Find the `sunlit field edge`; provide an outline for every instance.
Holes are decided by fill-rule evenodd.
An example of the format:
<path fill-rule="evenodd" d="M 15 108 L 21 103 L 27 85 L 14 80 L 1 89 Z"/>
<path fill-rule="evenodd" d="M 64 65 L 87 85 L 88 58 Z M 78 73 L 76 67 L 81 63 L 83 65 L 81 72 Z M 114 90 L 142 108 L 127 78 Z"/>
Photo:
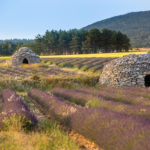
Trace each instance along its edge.
<path fill-rule="evenodd" d="M 122 53 L 107 53 L 93 54 L 84 54 L 70 55 L 58 55 L 44 56 L 40 56 L 40 58 L 69 58 L 82 57 L 80 58 L 85 57 L 89 58 L 92 57 L 122 57 L 126 55 L 133 54 L 138 54 L 136 55 L 141 54 L 145 54 L 148 52 L 124 52 Z"/>
<path fill-rule="evenodd" d="M 0 55 L 0 60 L 10 59 L 12 57 L 7 57 L 3 56 L 5 57 L 1 56 Z"/>
<path fill-rule="evenodd" d="M 44 56 L 40 56 L 40 58 L 74 58 L 78 57 L 83 58 L 88 57 L 86 58 L 95 57 L 105 57 L 103 58 L 108 57 L 122 57 L 126 55 L 133 54 L 138 54 L 136 55 L 141 54 L 147 54 L 147 52 L 123 52 L 119 53 L 106 53 L 92 54 L 83 54 L 69 55 L 56 55 Z M 6 59 L 10 59 L 12 57 L 2 57 L 1 55 L 0 60 Z"/>

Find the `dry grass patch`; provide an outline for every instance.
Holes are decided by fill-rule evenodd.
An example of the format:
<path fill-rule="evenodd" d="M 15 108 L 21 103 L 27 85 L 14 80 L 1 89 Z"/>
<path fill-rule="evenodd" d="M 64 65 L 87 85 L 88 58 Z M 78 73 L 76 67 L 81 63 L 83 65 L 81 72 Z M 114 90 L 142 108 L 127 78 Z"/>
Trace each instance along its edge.
<path fill-rule="evenodd" d="M 73 142 L 63 130 L 59 128 L 59 127 L 56 123 L 49 121 L 46 118 L 45 120 L 41 120 L 40 119 L 39 124 L 35 131 L 30 132 L 26 132 L 22 131 L 18 132 L 19 131 L 17 127 L 21 126 L 20 125 L 16 125 L 14 122 L 13 125 L 15 124 L 15 129 L 10 127 L 8 131 L 1 131 L 0 134 L 0 149 L 3 150 L 77 150 L 79 149 L 77 145 Z"/>

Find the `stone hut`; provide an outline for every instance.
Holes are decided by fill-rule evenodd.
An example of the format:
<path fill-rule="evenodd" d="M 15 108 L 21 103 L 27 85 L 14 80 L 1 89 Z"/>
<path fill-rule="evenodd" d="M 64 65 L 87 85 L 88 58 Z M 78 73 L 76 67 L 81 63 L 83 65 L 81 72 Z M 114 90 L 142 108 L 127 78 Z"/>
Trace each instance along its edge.
<path fill-rule="evenodd" d="M 11 60 L 11 64 L 15 66 L 23 64 L 31 64 L 40 63 L 40 57 L 33 52 L 32 50 L 27 47 L 23 47 L 21 48 L 13 55 Z"/>
<path fill-rule="evenodd" d="M 145 54 L 137 55 L 131 54 L 133 55 L 128 55 L 121 58 L 115 59 L 110 62 L 104 66 L 102 73 L 100 76 L 99 83 L 102 85 L 114 87 L 134 86 L 143 87 L 150 87 L 150 54 Z"/>

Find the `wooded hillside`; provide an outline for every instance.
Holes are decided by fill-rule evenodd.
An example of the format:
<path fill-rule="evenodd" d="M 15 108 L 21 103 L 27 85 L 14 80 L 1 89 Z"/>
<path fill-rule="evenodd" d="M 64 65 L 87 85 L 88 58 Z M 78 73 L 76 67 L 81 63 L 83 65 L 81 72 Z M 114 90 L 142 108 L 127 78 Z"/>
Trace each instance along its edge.
<path fill-rule="evenodd" d="M 100 30 L 104 29 L 102 28 L 112 29 L 110 30 L 120 31 L 125 34 L 130 38 L 132 47 L 139 47 L 137 48 L 144 47 L 150 47 L 150 11 L 144 11 L 140 12 L 135 12 L 123 15 L 118 16 L 111 18 L 100 21 L 97 22 L 87 26 L 82 29 L 90 30 L 94 28 L 98 28 Z"/>

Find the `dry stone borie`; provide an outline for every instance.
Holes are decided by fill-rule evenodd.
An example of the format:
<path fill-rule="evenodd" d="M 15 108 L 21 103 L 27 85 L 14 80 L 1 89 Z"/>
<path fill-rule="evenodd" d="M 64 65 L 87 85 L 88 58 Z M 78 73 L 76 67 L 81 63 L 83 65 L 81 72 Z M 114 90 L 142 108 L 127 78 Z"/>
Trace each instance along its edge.
<path fill-rule="evenodd" d="M 23 47 L 21 48 L 12 56 L 11 63 L 13 66 L 17 66 L 23 64 L 31 64 L 40 63 L 40 57 L 33 52 L 32 50 L 27 47 Z"/>
<path fill-rule="evenodd" d="M 132 86 L 145 87 L 149 87 L 150 85 L 150 54 L 142 54 L 138 55 L 132 54 L 130 55 L 124 56 L 124 57 L 113 60 L 109 63 L 104 66 L 102 73 L 99 80 L 100 85 L 102 85 L 114 87 L 119 87 Z"/>

